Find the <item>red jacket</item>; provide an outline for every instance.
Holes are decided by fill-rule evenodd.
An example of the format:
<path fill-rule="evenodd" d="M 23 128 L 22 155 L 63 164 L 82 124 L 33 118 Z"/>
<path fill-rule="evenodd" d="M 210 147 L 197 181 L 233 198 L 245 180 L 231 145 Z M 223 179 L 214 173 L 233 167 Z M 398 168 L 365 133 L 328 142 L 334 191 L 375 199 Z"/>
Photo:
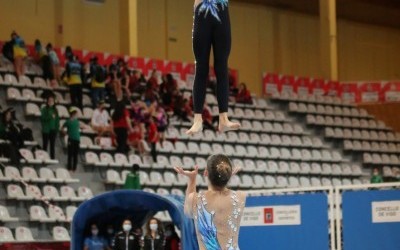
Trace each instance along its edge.
<path fill-rule="evenodd" d="M 157 143 L 158 141 L 158 133 L 156 124 L 154 122 L 150 122 L 148 130 L 148 141 L 151 143 Z"/>
<path fill-rule="evenodd" d="M 250 92 L 250 91 L 243 89 L 243 90 L 239 92 L 236 96 L 236 102 L 241 103 L 250 103 L 252 102 L 252 98 Z"/>

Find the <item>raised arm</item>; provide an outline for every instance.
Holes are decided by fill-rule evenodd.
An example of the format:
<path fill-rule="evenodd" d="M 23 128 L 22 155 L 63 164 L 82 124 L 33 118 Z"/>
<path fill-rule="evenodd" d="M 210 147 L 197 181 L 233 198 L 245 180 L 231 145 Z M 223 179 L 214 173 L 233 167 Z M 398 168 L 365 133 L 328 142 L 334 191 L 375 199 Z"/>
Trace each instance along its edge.
<path fill-rule="evenodd" d="M 186 192 L 184 208 L 185 213 L 189 215 L 192 215 L 193 203 L 195 198 L 196 192 L 196 179 L 198 172 L 198 166 L 195 166 L 195 169 L 191 171 L 186 171 L 181 167 L 174 167 L 175 171 L 179 174 L 184 175 L 188 177 L 188 182 Z"/>

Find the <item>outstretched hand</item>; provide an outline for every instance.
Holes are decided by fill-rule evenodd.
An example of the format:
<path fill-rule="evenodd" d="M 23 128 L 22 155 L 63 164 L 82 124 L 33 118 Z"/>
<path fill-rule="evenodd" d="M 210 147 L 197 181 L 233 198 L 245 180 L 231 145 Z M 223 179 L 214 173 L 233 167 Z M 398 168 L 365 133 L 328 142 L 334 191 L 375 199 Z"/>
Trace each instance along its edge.
<path fill-rule="evenodd" d="M 195 179 L 198 174 L 198 171 L 199 167 L 197 166 L 195 166 L 194 170 L 191 171 L 185 170 L 181 167 L 174 167 L 174 170 L 179 174 L 186 176 L 190 179 Z"/>

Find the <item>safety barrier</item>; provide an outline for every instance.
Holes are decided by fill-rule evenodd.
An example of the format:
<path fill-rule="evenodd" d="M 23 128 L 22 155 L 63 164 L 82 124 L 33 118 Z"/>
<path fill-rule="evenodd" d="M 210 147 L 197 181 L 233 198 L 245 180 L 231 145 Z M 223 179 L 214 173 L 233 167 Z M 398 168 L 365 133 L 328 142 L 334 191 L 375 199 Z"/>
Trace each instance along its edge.
<path fill-rule="evenodd" d="M 249 191 L 245 209 L 241 224 L 240 245 L 242 250 L 254 250 L 263 249 L 276 250 L 280 249 L 291 250 L 362 250 L 396 250 L 400 249 L 400 198 L 400 183 L 385 183 L 381 184 L 368 184 L 313 188 L 300 188 L 265 190 Z"/>
<path fill-rule="evenodd" d="M 400 239 L 399 235 L 400 231 L 400 183 L 384 183 L 382 184 L 354 185 L 335 187 L 335 196 L 336 232 L 337 250 L 370 250 L 396 250 L 400 249 Z"/>
<path fill-rule="evenodd" d="M 334 237 L 329 236 L 334 234 L 334 220 L 328 218 L 333 214 L 333 187 L 321 187 L 319 188 L 303 188 L 253 191 L 249 192 L 244 213 L 242 219 L 240 237 L 240 247 L 245 250 L 250 249 L 254 250 L 275 249 L 296 250 L 300 249 L 315 250 L 329 250 L 331 245 L 335 250 L 335 244 Z"/>

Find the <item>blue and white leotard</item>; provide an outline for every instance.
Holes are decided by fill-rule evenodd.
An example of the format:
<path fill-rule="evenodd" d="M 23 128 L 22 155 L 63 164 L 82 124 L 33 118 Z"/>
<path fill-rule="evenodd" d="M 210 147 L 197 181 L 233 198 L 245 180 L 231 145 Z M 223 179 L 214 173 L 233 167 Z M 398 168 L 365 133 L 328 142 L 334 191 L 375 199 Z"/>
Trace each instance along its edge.
<path fill-rule="evenodd" d="M 243 202 L 240 202 L 236 192 L 232 191 L 230 196 L 232 208 L 232 210 L 223 226 L 225 231 L 227 232 L 226 236 L 223 240 L 227 242 L 219 242 L 217 235 L 217 226 L 215 225 L 214 218 L 216 214 L 215 211 L 207 211 L 207 201 L 204 193 L 200 192 L 197 197 L 198 200 L 194 218 L 197 228 L 199 239 L 206 250 L 240 250 L 237 241 L 237 237 L 240 224 L 241 212 L 243 208 Z"/>
<path fill-rule="evenodd" d="M 228 0 L 204 0 L 200 3 L 199 4 L 199 14 L 204 14 L 205 18 L 209 13 L 213 16 L 219 21 L 221 21 L 218 12 L 219 12 L 219 8 L 220 6 L 222 10 L 228 6 Z"/>

